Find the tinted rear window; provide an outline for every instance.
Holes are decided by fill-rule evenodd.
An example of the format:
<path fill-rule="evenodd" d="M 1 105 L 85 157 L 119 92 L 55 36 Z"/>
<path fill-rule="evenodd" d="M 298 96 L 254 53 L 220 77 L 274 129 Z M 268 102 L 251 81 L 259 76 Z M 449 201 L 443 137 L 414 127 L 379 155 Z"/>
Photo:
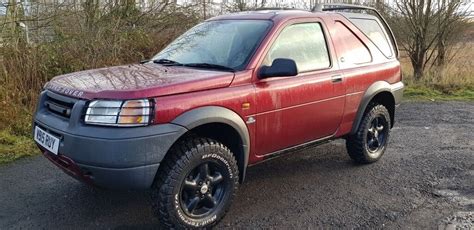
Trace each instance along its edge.
<path fill-rule="evenodd" d="M 387 35 L 381 26 L 377 21 L 373 19 L 357 18 L 350 18 L 351 22 L 352 22 L 371 40 L 386 57 L 391 57 L 393 56 L 393 52 L 388 39 Z"/>

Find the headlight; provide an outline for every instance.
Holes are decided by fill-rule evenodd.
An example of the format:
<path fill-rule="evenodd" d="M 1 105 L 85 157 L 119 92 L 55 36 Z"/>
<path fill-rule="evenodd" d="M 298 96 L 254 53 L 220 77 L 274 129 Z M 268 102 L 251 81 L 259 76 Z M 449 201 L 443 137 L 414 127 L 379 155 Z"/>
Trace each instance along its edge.
<path fill-rule="evenodd" d="M 100 100 L 96 100 L 90 102 L 86 111 L 85 119 L 85 123 L 90 124 L 113 126 L 143 126 L 149 124 L 152 110 L 152 107 L 150 101 L 146 99 L 141 100 L 114 101 Z"/>

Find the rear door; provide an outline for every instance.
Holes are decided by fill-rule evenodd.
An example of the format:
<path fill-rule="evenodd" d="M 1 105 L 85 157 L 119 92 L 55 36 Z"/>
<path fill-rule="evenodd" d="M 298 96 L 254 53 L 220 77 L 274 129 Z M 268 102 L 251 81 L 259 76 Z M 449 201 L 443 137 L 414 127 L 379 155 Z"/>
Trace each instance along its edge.
<path fill-rule="evenodd" d="M 255 84 L 256 88 L 257 107 L 256 122 L 256 154 L 262 156 L 289 147 L 331 136 L 335 133 L 339 126 L 343 113 L 345 98 L 344 79 L 333 57 L 334 53 L 327 36 L 327 31 L 322 21 L 318 19 L 306 19 L 308 20 L 288 23 L 279 33 L 267 51 L 261 65 L 270 65 L 275 58 L 287 58 L 295 60 L 300 74 L 292 77 L 278 77 L 262 79 L 257 79 Z"/>

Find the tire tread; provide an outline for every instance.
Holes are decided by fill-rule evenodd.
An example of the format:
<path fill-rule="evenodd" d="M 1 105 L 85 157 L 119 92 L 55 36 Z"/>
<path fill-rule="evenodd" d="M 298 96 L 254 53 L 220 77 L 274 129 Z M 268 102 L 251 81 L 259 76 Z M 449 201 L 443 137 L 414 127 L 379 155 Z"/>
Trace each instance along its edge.
<path fill-rule="evenodd" d="M 152 206 L 154 213 L 160 220 L 160 225 L 166 229 L 187 228 L 186 226 L 179 226 L 180 221 L 174 215 L 170 215 L 169 210 L 173 209 L 173 203 L 168 201 L 173 200 L 173 185 L 179 180 L 180 174 L 186 166 L 188 164 L 192 161 L 193 157 L 202 154 L 202 151 L 207 152 L 213 152 L 219 149 L 224 150 L 225 157 L 229 162 L 235 173 L 234 193 L 230 195 L 229 203 L 231 203 L 236 194 L 238 187 L 238 171 L 237 162 L 234 156 L 227 147 L 213 139 L 193 136 L 189 136 L 173 146 L 170 151 L 162 162 L 160 168 L 155 177 L 155 181 L 151 191 Z M 219 219 L 223 217 L 231 205 L 227 205 L 222 216 L 212 223 L 209 227 L 217 224 Z"/>
<path fill-rule="evenodd" d="M 358 163 L 365 164 L 372 163 L 378 160 L 383 154 L 383 153 L 376 159 L 369 157 L 365 148 L 364 138 L 367 127 L 370 123 L 371 119 L 378 114 L 383 114 L 387 120 L 390 126 L 391 122 L 389 113 L 385 106 L 381 104 L 375 102 L 371 102 L 368 106 L 365 112 L 362 120 L 358 128 L 356 133 L 346 138 L 346 147 L 349 155 L 354 161 Z M 387 144 L 388 142 L 390 133 L 390 129 L 387 136 Z"/>

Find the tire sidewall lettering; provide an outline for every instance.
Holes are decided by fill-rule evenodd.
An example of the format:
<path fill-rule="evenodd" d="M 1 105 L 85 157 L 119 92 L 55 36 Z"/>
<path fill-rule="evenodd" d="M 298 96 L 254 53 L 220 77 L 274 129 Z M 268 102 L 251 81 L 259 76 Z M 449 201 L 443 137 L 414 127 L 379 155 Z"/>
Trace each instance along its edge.
<path fill-rule="evenodd" d="M 200 220 L 196 220 L 188 217 L 184 212 L 181 207 L 180 200 L 180 189 L 176 189 L 173 198 L 173 206 L 175 210 L 177 218 L 183 222 L 186 225 L 193 227 L 198 227 L 196 228 L 204 227 L 215 222 L 218 218 L 219 213 L 216 213 L 209 217 L 205 219 Z M 220 153 L 207 153 L 200 156 L 200 161 L 208 161 L 210 160 L 215 161 L 221 164 L 226 168 L 228 173 L 229 179 L 233 180 L 234 176 L 234 172 L 232 171 L 232 167 L 228 160 L 223 157 Z"/>
<path fill-rule="evenodd" d="M 195 227 L 203 227 L 217 220 L 217 214 L 215 214 L 212 216 L 204 220 L 198 221 L 187 218 L 181 209 L 179 205 L 179 194 L 175 194 L 174 199 L 174 206 L 177 213 L 177 217 L 183 222 L 187 225 Z"/>
<path fill-rule="evenodd" d="M 234 175 L 231 167 L 229 162 L 223 157 L 220 155 L 216 153 L 211 153 L 209 154 L 205 154 L 200 158 L 203 160 L 211 158 L 212 159 L 222 162 L 225 166 L 226 167 L 229 174 L 230 179 L 233 179 L 234 177 Z"/>

